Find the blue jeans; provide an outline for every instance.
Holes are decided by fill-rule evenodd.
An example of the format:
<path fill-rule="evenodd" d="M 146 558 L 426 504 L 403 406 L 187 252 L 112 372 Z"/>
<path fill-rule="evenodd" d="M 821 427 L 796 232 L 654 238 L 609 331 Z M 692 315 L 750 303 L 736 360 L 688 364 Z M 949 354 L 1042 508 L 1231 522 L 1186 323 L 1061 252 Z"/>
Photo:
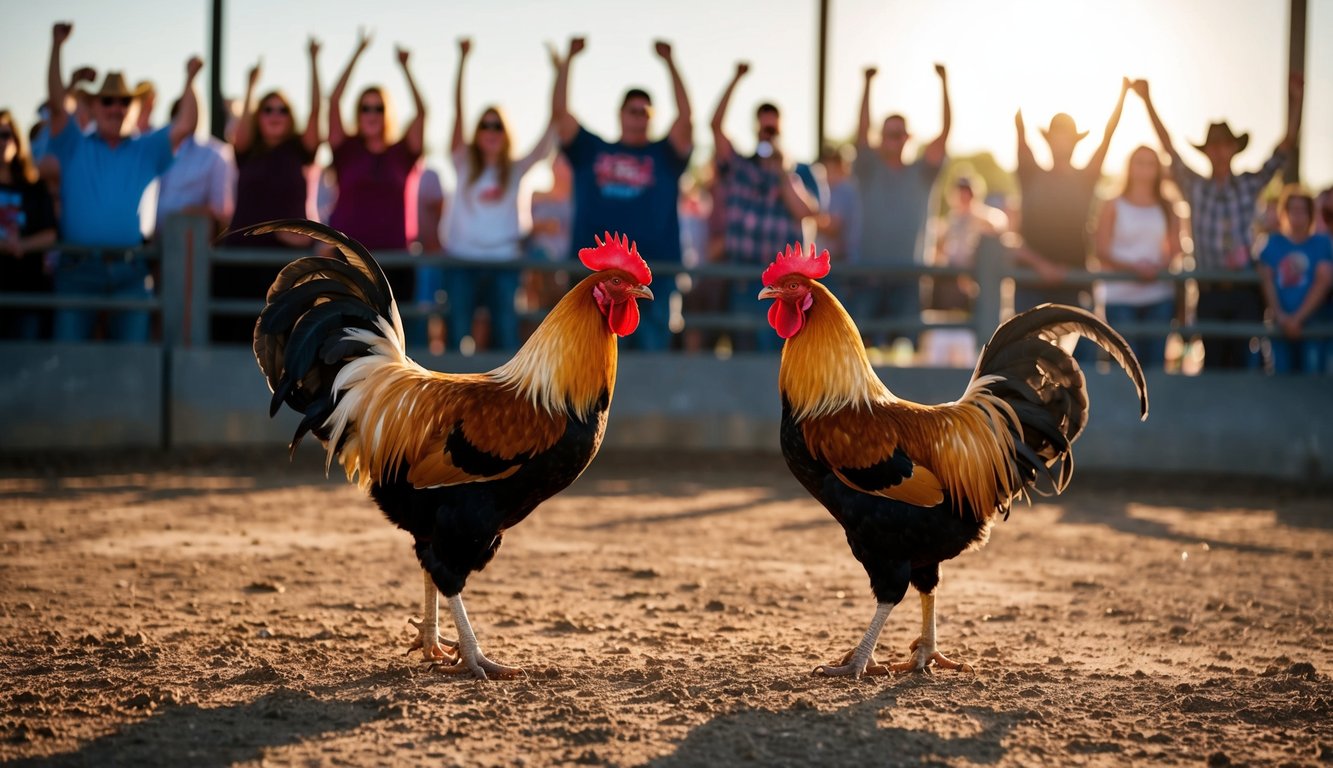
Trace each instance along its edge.
<path fill-rule="evenodd" d="M 417 309 L 431 311 L 440 306 L 439 294 L 447 290 L 444 268 L 436 266 L 417 266 L 415 272 L 413 303 Z M 425 347 L 429 341 L 429 316 L 404 319 L 404 330 L 408 345 L 412 347 Z"/>
<path fill-rule="evenodd" d="M 77 256 L 63 254 L 54 278 L 54 290 L 56 295 L 116 298 L 149 299 L 152 295 L 147 266 L 140 257 L 132 260 L 116 259 L 105 260 L 97 255 Z M 53 336 L 55 340 L 65 342 L 85 341 L 92 337 L 97 310 L 61 308 L 55 312 Z M 146 343 L 149 339 L 149 313 L 146 309 L 109 312 L 108 339 L 132 343 Z"/>
<path fill-rule="evenodd" d="M 1122 305 L 1108 304 L 1104 307 L 1108 324 L 1118 331 L 1121 325 L 1136 323 L 1167 323 L 1173 318 L 1175 310 L 1175 301 L 1170 299 L 1161 302 L 1143 305 Z M 1134 335 L 1125 337 L 1143 369 L 1156 369 L 1163 367 L 1165 351 L 1165 338 L 1161 336 Z"/>
<path fill-rule="evenodd" d="M 861 322 L 884 319 L 896 319 L 919 320 L 921 312 L 919 280 L 915 279 L 864 278 L 860 284 L 851 288 L 852 293 L 847 307 L 856 321 Z M 874 345 L 902 337 L 911 339 L 915 348 L 916 342 L 913 333 L 873 334 L 862 333 L 868 345 Z"/>
<path fill-rule="evenodd" d="M 448 337 L 450 349 L 457 351 L 463 337 L 471 334 L 473 314 L 479 303 L 488 308 L 492 324 L 492 349 L 511 351 L 518 349 L 518 321 L 515 306 L 515 297 L 519 284 L 519 272 L 514 270 L 453 267 L 443 276 L 448 293 L 449 317 Z"/>
<path fill-rule="evenodd" d="M 1293 340 L 1276 337 L 1270 340 L 1272 356 L 1273 370 L 1275 374 L 1299 373 L 1318 374 L 1323 372 L 1325 342 L 1317 339 L 1303 339 Z"/>

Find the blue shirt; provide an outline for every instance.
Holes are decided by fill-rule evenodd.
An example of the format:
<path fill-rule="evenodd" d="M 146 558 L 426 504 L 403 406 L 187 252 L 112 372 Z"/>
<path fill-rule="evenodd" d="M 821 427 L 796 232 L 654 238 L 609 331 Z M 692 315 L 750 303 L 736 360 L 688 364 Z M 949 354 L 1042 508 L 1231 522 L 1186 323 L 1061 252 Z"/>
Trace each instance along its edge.
<path fill-rule="evenodd" d="M 169 167 L 173 158 L 168 126 L 146 135 L 124 138 L 112 149 L 97 133 L 83 134 L 74 120 L 69 119 L 61 133 L 51 137 L 49 149 L 61 165 L 62 239 L 74 244 L 131 247 L 142 244 L 138 207 L 144 192 L 153 179 Z"/>
<path fill-rule="evenodd" d="M 1284 235 L 1274 233 L 1270 236 L 1259 257 L 1260 261 L 1272 269 L 1278 301 L 1283 312 L 1290 313 L 1299 309 L 1313 283 L 1316 269 L 1321 262 L 1333 262 L 1333 244 L 1328 235 L 1314 234 L 1301 243 L 1294 243 Z"/>
<path fill-rule="evenodd" d="M 679 179 L 688 166 L 689 155 L 679 156 L 667 139 L 636 147 L 608 142 L 581 127 L 574 140 L 562 148 L 570 162 L 573 172 L 574 212 L 571 233 L 571 258 L 576 258 L 579 249 L 593 246 L 593 238 L 607 232 L 624 234 L 637 244 L 640 255 L 647 261 L 681 261 L 681 251 L 678 209 Z"/>

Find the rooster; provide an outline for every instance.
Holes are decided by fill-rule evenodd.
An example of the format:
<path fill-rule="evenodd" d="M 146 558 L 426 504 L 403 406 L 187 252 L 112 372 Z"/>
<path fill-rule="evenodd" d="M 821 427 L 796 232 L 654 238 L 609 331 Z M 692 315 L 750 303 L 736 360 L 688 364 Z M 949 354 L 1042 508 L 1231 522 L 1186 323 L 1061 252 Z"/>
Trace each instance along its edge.
<path fill-rule="evenodd" d="M 1092 314 L 1073 307 L 1047 304 L 1017 315 L 1000 326 L 982 351 L 969 387 L 956 402 L 926 406 L 897 398 L 875 375 L 854 322 L 831 291 L 817 281 L 830 272 L 829 253 L 802 252 L 800 245 L 787 248 L 763 273 L 760 299 L 771 299 L 768 321 L 785 341 L 778 378 L 782 400 L 781 445 L 784 458 L 796 478 L 842 525 L 853 554 L 867 571 L 878 608 L 862 641 L 838 662 L 817 667 L 816 674 L 843 676 L 925 670 L 930 666 L 971 671 L 971 667 L 942 655 L 937 646 L 934 591 L 940 580 L 940 563 L 985 543 L 995 519 L 1008 516 L 1012 502 L 1033 492 L 1061 492 L 1074 470 L 1071 446 L 1087 423 L 1088 403 L 1084 377 L 1075 360 L 1053 341 L 1075 332 L 1098 343 L 1126 370 L 1137 390 L 1142 419 L 1148 416 L 1147 392 L 1141 367 L 1123 338 Z M 891 611 L 905 597 L 909 584 L 920 592 L 923 626 L 904 663 L 880 664 L 872 654 Z"/>
<path fill-rule="evenodd" d="M 308 431 L 327 447 L 326 472 L 336 458 L 349 479 L 367 490 L 389 520 L 412 535 L 416 557 L 424 571 L 424 613 L 413 648 L 448 672 L 481 677 L 519 677 L 523 670 L 493 662 L 482 653 L 460 597 L 469 574 L 483 569 L 495 554 L 505 532 L 577 478 L 591 462 L 602 441 L 617 371 L 617 337 L 632 334 L 640 321 L 636 299 L 652 299 L 650 269 L 627 238 L 608 234 L 578 256 L 593 273 L 569 291 L 508 363 L 484 375 L 430 372 L 406 356 L 400 314 L 382 269 L 363 246 L 331 228 L 309 221 L 285 220 L 256 225 L 240 231 L 253 235 L 285 230 L 333 246 L 334 255 L 302 257 L 283 267 L 269 291 L 254 334 L 254 353 L 272 391 L 271 416 L 285 403 L 303 416 L 291 444 L 292 451 Z M 439 635 L 438 596 L 445 594 L 458 632 L 456 644 Z"/>

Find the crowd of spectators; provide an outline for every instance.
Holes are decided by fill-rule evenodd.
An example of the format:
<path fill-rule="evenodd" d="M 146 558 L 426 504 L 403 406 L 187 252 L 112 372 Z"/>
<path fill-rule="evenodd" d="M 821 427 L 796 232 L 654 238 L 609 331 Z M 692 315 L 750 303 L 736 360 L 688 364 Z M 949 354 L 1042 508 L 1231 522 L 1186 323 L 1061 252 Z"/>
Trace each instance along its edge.
<path fill-rule="evenodd" d="M 571 65 L 588 43 L 581 37 L 550 53 L 552 84 L 549 122 L 533 147 L 514 147 L 514 127 L 498 102 L 471 111 L 464 99 L 465 69 L 474 43 L 461 39 L 447 159 L 452 185 L 426 163 L 427 111 L 402 48 L 394 52 L 413 102 L 403 127 L 385 88 L 372 85 L 359 91 L 345 120 L 344 93 L 372 40 L 363 32 L 326 101 L 320 87 L 318 41 L 309 40 L 309 111 L 299 117 L 281 88 L 264 86 L 262 66 L 254 64 L 224 141 L 199 134 L 195 79 L 204 62 L 191 57 L 165 126 L 151 125 L 155 89 L 114 72 L 79 68 L 66 81 L 61 55 L 73 26 L 53 26 L 47 99 L 27 134 L 11 109 L 0 110 L 0 291 L 113 299 L 106 312 L 68 305 L 0 307 L 0 337 L 14 339 L 149 341 L 153 332 L 148 308 L 157 277 L 145 250 L 173 214 L 192 214 L 208 222 L 213 234 L 279 218 L 320 218 L 378 252 L 442 253 L 465 263 L 387 270 L 397 297 L 414 310 L 406 323 L 409 343 L 436 351 L 513 350 L 570 282 L 567 272 L 499 267 L 532 258 L 564 263 L 603 232 L 627 232 L 652 262 L 753 265 L 755 280 L 698 275 L 662 290 L 629 344 L 646 351 L 776 350 L 773 334 L 690 326 L 690 318 L 753 312 L 758 270 L 788 243 L 815 238 L 839 263 L 883 269 L 830 279 L 847 308 L 868 327 L 867 346 L 905 346 L 924 364 L 971 365 L 978 343 L 966 325 L 978 299 L 977 260 L 983 253 L 1020 269 L 1010 305 L 1014 312 L 1051 300 L 1101 312 L 1113 326 L 1142 326 L 1128 338 L 1145 368 L 1180 367 L 1191 340 L 1167 350 L 1167 327 L 1199 321 L 1203 364 L 1208 369 L 1267 367 L 1280 372 L 1333 372 L 1333 339 L 1307 329 L 1333 322 L 1332 189 L 1316 195 L 1294 184 L 1273 193 L 1299 133 L 1304 81 L 1295 75 L 1288 84 L 1288 129 L 1264 165 L 1248 173 L 1231 167 L 1250 139 L 1223 121 L 1209 126 L 1197 150 L 1210 164 L 1207 174 L 1193 170 L 1157 114 L 1146 81 L 1125 79 L 1096 149 L 1082 168 L 1072 163 L 1076 146 L 1088 136 L 1068 114 L 1055 114 L 1040 133 L 1052 159 L 1046 168 L 1035 159 L 1022 113 L 1016 114 L 1018 196 L 988 195 L 985 176 L 952 165 L 947 149 L 952 119 L 947 71 L 937 64 L 942 110 L 939 135 L 915 141 L 905 115 L 890 113 L 872 137 L 874 66 L 864 69 L 857 127 L 849 142 L 826 146 L 807 164 L 784 142 L 782 106 L 770 97 L 753 107 L 753 138 L 728 135 L 726 115 L 750 65 L 740 61 L 712 111 L 712 155 L 696 158 L 691 103 L 669 42 L 653 45 L 670 78 L 674 115 L 664 136 L 650 135 L 654 97 L 631 87 L 619 102 L 619 136 L 606 139 L 585 128 L 569 109 Z M 1102 167 L 1127 96 L 1141 98 L 1161 146 L 1135 148 L 1115 193 L 1106 194 Z M 218 262 L 209 275 L 214 299 L 258 301 L 273 278 L 274 267 Z M 254 319 L 223 312 L 211 317 L 213 342 L 249 343 Z M 282 233 L 223 239 L 223 247 L 310 250 L 307 238 Z M 1214 333 L 1227 321 L 1271 324 L 1267 340 Z M 156 189 L 154 227 L 145 227 L 140 205 L 149 187 Z M 1198 271 L 1196 301 L 1168 272 Z M 535 169 L 549 164 L 550 188 L 534 191 Z M 1070 278 L 1088 270 L 1117 273 L 1091 283 Z M 927 280 L 914 273 L 921 267 L 948 267 Z M 921 333 L 922 320 L 953 326 Z M 323 146 L 332 162 L 318 168 Z"/>

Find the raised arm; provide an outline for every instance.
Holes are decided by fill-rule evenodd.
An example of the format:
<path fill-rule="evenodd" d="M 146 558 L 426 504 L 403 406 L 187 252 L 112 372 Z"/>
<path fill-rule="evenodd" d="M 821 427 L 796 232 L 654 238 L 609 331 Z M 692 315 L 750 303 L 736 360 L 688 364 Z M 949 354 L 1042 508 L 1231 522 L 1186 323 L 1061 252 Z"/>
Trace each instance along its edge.
<path fill-rule="evenodd" d="M 734 150 L 729 138 L 725 135 L 724 128 L 725 115 L 735 87 L 748 71 L 749 67 L 748 62 L 737 62 L 735 74 L 726 87 L 716 107 L 710 124 L 714 140 L 715 154 L 715 160 L 720 163 L 727 163 L 734 155 Z"/>
<path fill-rule="evenodd" d="M 307 123 L 302 136 L 302 143 L 307 151 L 313 154 L 318 148 L 321 141 L 320 126 L 320 120 L 322 112 L 322 97 L 317 62 L 317 57 L 321 47 L 320 43 L 312 36 L 308 42 L 308 52 L 310 64 L 310 109 Z"/>
<path fill-rule="evenodd" d="M 145 85 L 149 87 L 139 99 L 138 110 L 135 126 L 135 130 L 141 135 L 145 135 L 151 131 L 151 124 L 152 114 L 156 101 L 156 90 L 151 82 L 144 81 L 141 85 Z"/>
<path fill-rule="evenodd" d="M 203 65 L 202 58 L 193 55 L 186 63 L 186 80 L 180 100 L 180 108 L 170 126 L 169 135 L 173 150 L 179 147 L 184 140 L 194 134 L 198 123 L 198 100 L 194 82 Z"/>
<path fill-rule="evenodd" d="M 466 62 L 471 49 L 471 39 L 462 37 L 459 41 L 459 62 L 456 75 L 454 99 L 454 121 L 450 144 L 451 152 L 458 152 L 466 146 L 465 133 L 463 122 L 464 118 L 464 104 L 463 93 L 464 71 Z"/>
<path fill-rule="evenodd" d="M 870 127 L 871 117 L 870 94 L 872 82 L 878 71 L 876 67 L 868 67 L 864 70 L 863 87 L 859 111 L 858 126 L 856 134 L 856 145 L 859 150 L 869 149 L 870 144 Z"/>
<path fill-rule="evenodd" d="M 668 139 L 679 157 L 688 156 L 692 150 L 693 142 L 692 112 L 687 92 L 674 60 L 671 45 L 664 41 L 655 41 L 655 53 L 662 58 L 668 69 L 671 78 L 677 114 L 668 134 Z"/>
<path fill-rule="evenodd" d="M 1020 108 L 1015 115 L 1015 122 L 1017 141 L 1017 163 L 1020 170 L 1027 168 L 1031 168 L 1035 163 L 1035 159 L 1026 138 L 1026 133 L 1025 122 Z"/>
<path fill-rule="evenodd" d="M 577 120 L 568 110 L 568 82 L 570 66 L 575 56 L 584 49 L 586 42 L 581 36 L 570 39 L 568 53 L 559 66 L 553 88 L 553 119 L 559 141 L 562 145 L 570 143 L 578 133 L 580 126 Z"/>
<path fill-rule="evenodd" d="M 353 53 L 335 85 L 329 99 L 329 121 L 328 142 L 331 150 L 337 150 L 346 138 L 347 134 L 342 119 L 340 102 L 351 77 L 356 62 L 370 44 L 371 40 L 370 36 L 365 33 L 363 29 L 359 29 L 357 45 Z"/>
<path fill-rule="evenodd" d="M 1142 100 L 1160 144 L 1163 149 L 1172 159 L 1174 164 L 1179 161 L 1179 155 L 1172 143 L 1168 132 L 1157 113 L 1150 96 L 1148 81 L 1140 79 L 1133 82 L 1130 87 Z"/>
<path fill-rule="evenodd" d="M 64 130 L 69 118 L 65 103 L 66 91 L 61 70 L 61 49 L 72 31 L 72 22 L 59 22 L 53 25 L 51 47 L 48 71 L 48 105 L 50 113 L 49 122 L 49 130 L 52 137 L 59 135 Z"/>
<path fill-rule="evenodd" d="M 1290 75 L 1288 86 L 1288 118 L 1287 129 L 1283 139 L 1278 147 L 1278 151 L 1290 152 L 1296 147 L 1299 137 L 1303 109 L 1304 77 L 1303 72 L 1295 72 Z"/>
<path fill-rule="evenodd" d="M 234 154 L 239 157 L 247 152 L 255 138 L 252 134 L 252 115 L 258 106 L 255 102 L 255 90 L 262 73 L 262 58 L 249 70 L 246 91 L 241 107 L 241 112 L 237 120 L 232 137 L 232 145 Z"/>
<path fill-rule="evenodd" d="M 948 138 L 951 128 L 952 117 L 946 69 L 943 64 L 936 63 L 935 71 L 940 80 L 942 97 L 942 126 L 940 134 L 925 147 L 924 156 L 926 162 L 933 166 L 939 166 L 944 162 Z"/>
<path fill-rule="evenodd" d="M 1131 87 L 1131 81 L 1126 77 L 1122 77 L 1122 83 L 1116 104 L 1106 126 L 1101 142 L 1088 162 L 1087 168 L 1090 172 L 1099 175 L 1106 155 L 1122 114 L 1125 98 Z"/>
<path fill-rule="evenodd" d="M 404 140 L 413 155 L 420 155 L 424 146 L 424 127 L 427 109 L 423 99 L 412 76 L 409 66 L 410 51 L 401 47 L 396 47 L 396 55 L 403 72 L 414 106 L 414 115 L 404 135 Z"/>

